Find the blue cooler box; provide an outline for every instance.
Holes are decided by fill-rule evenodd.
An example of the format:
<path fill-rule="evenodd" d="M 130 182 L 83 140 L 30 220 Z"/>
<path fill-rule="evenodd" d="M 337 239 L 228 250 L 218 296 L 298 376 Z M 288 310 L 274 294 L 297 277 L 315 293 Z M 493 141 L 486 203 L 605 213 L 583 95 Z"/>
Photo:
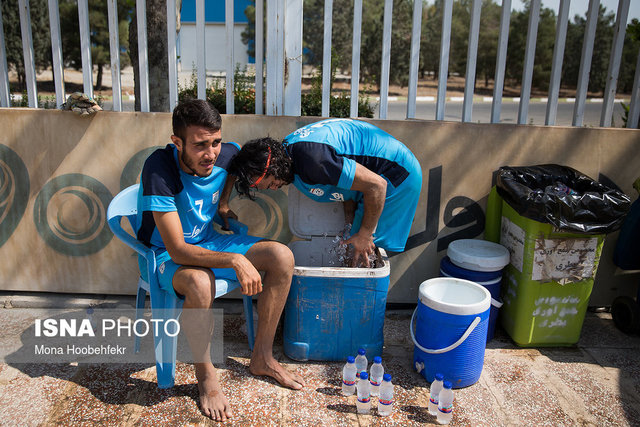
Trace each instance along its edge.
<path fill-rule="evenodd" d="M 291 287 L 284 311 L 284 353 L 293 360 L 341 361 L 355 355 L 360 347 L 365 348 L 368 360 L 381 355 L 383 347 L 383 332 L 385 309 L 389 282 L 390 264 L 383 250 L 378 254 L 380 268 L 358 268 L 338 267 L 337 255 L 330 250 L 336 245 L 333 241 L 344 227 L 343 203 L 318 203 L 301 194 L 294 186 L 288 188 L 289 227 L 294 235 L 305 240 L 292 241 L 289 246 L 295 257 L 295 266 Z"/>

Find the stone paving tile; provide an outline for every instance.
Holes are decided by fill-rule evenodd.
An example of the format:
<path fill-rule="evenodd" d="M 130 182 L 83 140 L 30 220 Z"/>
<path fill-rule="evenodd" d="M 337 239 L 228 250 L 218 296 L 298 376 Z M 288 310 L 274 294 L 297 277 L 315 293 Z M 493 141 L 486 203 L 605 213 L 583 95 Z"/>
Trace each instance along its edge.
<path fill-rule="evenodd" d="M 510 417 L 506 422 L 512 424 L 534 426 L 550 425 L 555 426 L 568 426 L 573 425 L 573 420 L 563 409 L 553 391 L 542 378 L 537 377 L 532 370 L 533 360 L 529 357 L 512 354 L 508 357 L 503 356 L 492 358 L 486 358 L 483 373 L 486 381 L 491 385 L 493 393 L 498 395 L 498 403 Z"/>
<path fill-rule="evenodd" d="M 0 424 L 20 426 L 44 424 L 47 420 L 50 411 L 55 405 L 56 401 L 65 395 L 59 393 L 67 387 L 67 379 L 73 376 L 77 368 L 67 365 L 62 366 L 58 365 L 21 365 L 17 367 L 3 365 L 0 374 Z M 60 373 L 59 377 L 52 377 L 45 374 L 55 370 Z"/>
<path fill-rule="evenodd" d="M 544 364 L 545 368 L 555 376 L 573 393 L 581 400 L 588 414 L 593 416 L 592 420 L 597 420 L 598 425 L 605 426 L 626 425 L 627 414 L 624 407 L 624 399 L 621 400 L 619 392 L 608 388 L 597 378 L 593 376 L 593 371 L 585 367 L 593 360 L 583 361 L 573 360 L 565 362 L 553 361 L 547 359 Z M 628 414 L 639 421 L 638 412 Z"/>

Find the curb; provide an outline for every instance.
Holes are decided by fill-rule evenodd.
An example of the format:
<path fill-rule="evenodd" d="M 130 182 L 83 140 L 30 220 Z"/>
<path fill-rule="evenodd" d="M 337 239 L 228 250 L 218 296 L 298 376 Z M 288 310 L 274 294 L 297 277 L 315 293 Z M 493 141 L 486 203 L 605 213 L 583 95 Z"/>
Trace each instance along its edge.
<path fill-rule="evenodd" d="M 416 96 L 416 103 L 435 103 L 438 99 L 434 96 Z M 493 103 L 493 97 L 484 96 L 486 97 L 473 97 L 473 103 Z M 388 102 L 407 102 L 408 98 L 405 96 L 390 96 L 386 98 Z M 519 104 L 521 97 L 502 97 L 502 103 L 506 103 L 510 102 Z M 464 96 L 454 96 L 452 97 L 446 97 L 446 102 L 464 102 Z M 549 98 L 530 98 L 530 103 L 547 103 Z M 557 103 L 575 103 L 576 99 L 574 98 L 559 98 Z M 585 102 L 594 103 L 604 103 L 604 98 L 588 98 Z M 613 103 L 630 103 L 630 99 L 624 99 L 616 98 Z M 375 96 L 374 100 L 379 102 L 381 97 Z"/>

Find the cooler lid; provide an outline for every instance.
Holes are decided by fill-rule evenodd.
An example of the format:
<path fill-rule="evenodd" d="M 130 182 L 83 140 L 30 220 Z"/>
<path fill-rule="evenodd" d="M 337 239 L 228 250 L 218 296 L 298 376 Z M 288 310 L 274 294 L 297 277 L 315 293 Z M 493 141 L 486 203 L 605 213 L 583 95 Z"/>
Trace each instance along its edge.
<path fill-rule="evenodd" d="M 298 237 L 307 239 L 320 236 L 336 236 L 342 232 L 345 225 L 344 210 L 343 203 L 339 202 L 317 202 L 303 195 L 293 184 L 288 187 L 288 217 L 289 227 L 292 233 Z"/>
<path fill-rule="evenodd" d="M 471 239 L 461 239 L 451 242 L 448 247 L 447 253 L 452 263 L 459 267 L 469 270 L 487 272 L 498 271 L 504 268 L 510 261 L 510 253 L 505 247 L 499 244 L 483 240 Z"/>

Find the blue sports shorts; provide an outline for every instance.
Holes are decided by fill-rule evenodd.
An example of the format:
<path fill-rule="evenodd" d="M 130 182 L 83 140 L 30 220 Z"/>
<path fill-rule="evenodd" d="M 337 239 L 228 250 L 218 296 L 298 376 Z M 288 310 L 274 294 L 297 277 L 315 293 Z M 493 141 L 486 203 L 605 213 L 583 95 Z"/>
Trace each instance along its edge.
<path fill-rule="evenodd" d="M 200 242 L 196 246 L 213 251 L 222 252 L 230 252 L 245 255 L 250 248 L 257 242 L 264 240 L 264 238 L 247 235 L 237 234 L 223 234 L 215 233 L 212 237 L 207 240 Z M 155 248 L 158 281 L 160 288 L 181 298 L 184 296 L 176 294 L 172 284 L 173 278 L 176 272 L 181 266 L 172 261 L 169 254 L 165 248 Z M 238 280 L 235 271 L 231 268 L 211 268 L 212 271 L 217 279 L 222 278 L 233 280 Z M 143 257 L 139 256 L 139 267 L 143 280 L 147 280 L 147 274 L 146 261 Z"/>

